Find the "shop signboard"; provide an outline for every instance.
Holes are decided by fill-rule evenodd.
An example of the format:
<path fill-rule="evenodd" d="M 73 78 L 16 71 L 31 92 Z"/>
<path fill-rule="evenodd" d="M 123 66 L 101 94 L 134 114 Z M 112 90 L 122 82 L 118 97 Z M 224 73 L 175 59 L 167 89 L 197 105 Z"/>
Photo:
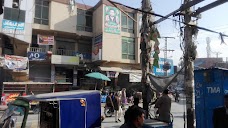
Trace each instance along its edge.
<path fill-rule="evenodd" d="M 27 55 L 29 60 L 32 61 L 41 61 L 46 60 L 47 56 L 47 54 L 42 52 L 28 52 Z"/>
<path fill-rule="evenodd" d="M 42 45 L 54 45 L 54 36 L 46 35 L 39 35 L 38 33 L 37 38 L 37 44 Z"/>
<path fill-rule="evenodd" d="M 11 34 L 15 33 L 16 34 L 22 35 L 24 34 L 25 24 L 24 22 L 20 22 L 14 21 L 3 19 L 2 22 L 2 30 L 4 33 Z"/>
<path fill-rule="evenodd" d="M 68 56 L 56 55 L 52 55 L 51 58 L 51 63 L 54 64 L 59 64 L 74 65 L 79 65 L 79 57 L 77 56 Z"/>
<path fill-rule="evenodd" d="M 105 6 L 104 9 L 104 31 L 108 33 L 116 34 L 120 34 L 120 28 L 121 30 L 120 23 L 120 12 L 117 8 L 109 6 Z"/>

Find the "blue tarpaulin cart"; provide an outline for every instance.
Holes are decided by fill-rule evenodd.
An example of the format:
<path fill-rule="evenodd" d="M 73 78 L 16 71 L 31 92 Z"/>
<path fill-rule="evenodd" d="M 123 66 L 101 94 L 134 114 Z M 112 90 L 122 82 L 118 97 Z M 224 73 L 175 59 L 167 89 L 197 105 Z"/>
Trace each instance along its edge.
<path fill-rule="evenodd" d="M 7 119 L 12 117 L 16 117 L 14 113 L 20 113 L 16 116 L 22 117 L 24 123 L 16 123 L 16 127 L 27 128 L 31 128 L 35 126 L 42 128 L 46 127 L 61 128 L 96 128 L 101 127 L 101 112 L 100 91 L 87 91 L 80 90 L 76 91 L 72 91 L 52 93 L 43 94 L 35 95 L 20 97 L 11 103 L 8 112 L 5 114 Z M 29 125 L 30 121 L 28 117 L 29 107 L 29 101 L 39 101 L 40 110 L 39 115 L 39 119 L 37 124 L 30 124 Z"/>

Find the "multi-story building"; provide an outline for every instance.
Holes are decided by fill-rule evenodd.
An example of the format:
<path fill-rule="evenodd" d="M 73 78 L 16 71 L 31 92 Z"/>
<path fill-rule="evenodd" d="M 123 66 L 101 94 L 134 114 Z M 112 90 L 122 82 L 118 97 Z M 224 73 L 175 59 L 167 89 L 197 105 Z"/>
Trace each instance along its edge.
<path fill-rule="evenodd" d="M 0 16 L 1 36 L 1 50 L 0 55 L 4 57 L 4 55 L 14 55 L 24 57 L 28 57 L 29 62 L 27 68 L 25 68 L 27 72 L 25 76 L 29 76 L 28 79 L 12 79 L 12 81 L 52 82 L 66 82 L 70 83 L 74 86 L 82 85 L 84 75 L 90 71 L 102 71 L 108 75 L 113 80 L 107 84 L 118 85 L 123 85 L 131 79 L 129 74 L 140 73 L 140 57 L 140 42 L 139 33 L 141 14 L 134 10 L 125 7 L 119 4 L 116 5 L 126 12 L 129 16 L 119 10 L 106 0 L 101 0 L 93 7 L 77 3 L 73 0 L 7 0 L 4 4 L 4 13 Z M 136 22 L 132 19 L 130 17 L 134 18 Z"/>

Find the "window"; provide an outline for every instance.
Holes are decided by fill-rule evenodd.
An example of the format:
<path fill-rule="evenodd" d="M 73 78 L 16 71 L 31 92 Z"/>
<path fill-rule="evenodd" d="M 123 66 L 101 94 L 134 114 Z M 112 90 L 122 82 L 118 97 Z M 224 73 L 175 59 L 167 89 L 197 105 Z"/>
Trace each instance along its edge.
<path fill-rule="evenodd" d="M 39 0 L 35 0 L 35 14 L 34 23 L 46 25 L 50 24 L 49 23 L 49 1 Z"/>
<path fill-rule="evenodd" d="M 134 21 L 126 15 L 123 13 L 121 13 L 121 30 L 124 32 L 134 33 Z M 128 15 L 134 18 L 134 14 L 132 13 L 128 13 Z"/>
<path fill-rule="evenodd" d="M 135 60 L 135 42 L 134 38 L 132 38 L 122 37 L 122 59 L 126 59 Z"/>
<path fill-rule="evenodd" d="M 80 9 L 77 9 L 77 30 L 79 31 L 83 31 L 92 32 L 92 13 L 93 12 Z"/>
<path fill-rule="evenodd" d="M 15 8 L 9 8 L 5 7 L 4 10 L 4 19 L 18 22 L 25 22 L 25 11 L 24 10 L 20 10 Z"/>

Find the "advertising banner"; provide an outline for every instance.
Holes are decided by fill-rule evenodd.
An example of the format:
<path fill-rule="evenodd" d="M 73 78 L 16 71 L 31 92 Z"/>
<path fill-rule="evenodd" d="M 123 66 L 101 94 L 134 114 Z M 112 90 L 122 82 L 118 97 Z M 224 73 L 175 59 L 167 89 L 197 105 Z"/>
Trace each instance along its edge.
<path fill-rule="evenodd" d="M 16 56 L 10 55 L 5 55 L 5 65 L 8 69 L 17 70 L 23 70 L 27 69 L 27 65 L 28 59 L 27 57 Z"/>
<path fill-rule="evenodd" d="M 159 58 L 159 68 L 155 67 L 153 67 L 153 69 L 155 76 L 165 76 L 165 70 L 167 70 L 168 77 L 169 76 L 174 74 L 174 70 L 173 61 L 174 60 L 170 59 Z M 167 64 L 171 67 L 168 69 L 164 69 L 164 64 L 167 65 Z"/>
<path fill-rule="evenodd" d="M 28 52 L 27 55 L 29 60 L 32 61 L 39 61 L 46 60 L 47 54 L 46 53 L 38 52 Z"/>
<path fill-rule="evenodd" d="M 93 42 L 92 49 L 92 61 L 95 61 L 103 59 L 102 58 L 102 35 L 98 35 L 100 36 L 96 36 Z"/>
<path fill-rule="evenodd" d="M 117 8 L 109 6 L 105 6 L 104 9 L 104 31 L 108 33 L 116 34 L 120 34 L 120 12 Z"/>
<path fill-rule="evenodd" d="M 15 31 L 15 34 L 24 34 L 25 24 L 24 22 L 20 22 L 14 21 L 3 19 L 2 22 L 2 30 L 4 33 L 8 33 L 13 34 Z"/>
<path fill-rule="evenodd" d="M 10 102 L 14 101 L 16 98 L 20 96 L 20 93 L 11 93 L 7 94 L 3 94 L 1 98 L 1 105 L 6 105 Z"/>
<path fill-rule="evenodd" d="M 54 45 L 54 36 L 43 35 L 39 35 L 38 33 L 37 38 L 37 43 L 40 45 Z"/>

